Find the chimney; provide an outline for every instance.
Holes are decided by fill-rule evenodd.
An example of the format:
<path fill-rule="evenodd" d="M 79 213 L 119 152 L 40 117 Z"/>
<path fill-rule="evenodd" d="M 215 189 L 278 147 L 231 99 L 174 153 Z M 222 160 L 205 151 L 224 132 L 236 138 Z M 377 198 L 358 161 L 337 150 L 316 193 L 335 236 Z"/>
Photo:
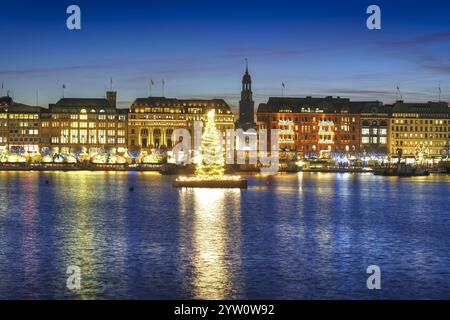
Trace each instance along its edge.
<path fill-rule="evenodd" d="M 117 92 L 115 91 L 107 91 L 106 94 L 106 98 L 112 107 L 116 108 L 116 104 Z"/>

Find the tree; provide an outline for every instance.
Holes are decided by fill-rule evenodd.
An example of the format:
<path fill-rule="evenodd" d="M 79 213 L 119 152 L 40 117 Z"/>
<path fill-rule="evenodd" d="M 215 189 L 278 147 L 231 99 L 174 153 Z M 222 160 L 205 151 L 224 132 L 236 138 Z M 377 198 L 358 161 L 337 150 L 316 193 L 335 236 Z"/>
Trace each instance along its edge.
<path fill-rule="evenodd" d="M 207 115 L 207 119 L 204 131 L 202 135 L 202 138 L 200 154 L 200 159 L 197 164 L 195 174 L 198 176 L 208 177 L 215 176 L 224 176 L 224 157 L 222 147 L 222 141 L 220 132 L 216 129 L 214 117 L 215 117 L 215 111 L 211 110 Z"/>

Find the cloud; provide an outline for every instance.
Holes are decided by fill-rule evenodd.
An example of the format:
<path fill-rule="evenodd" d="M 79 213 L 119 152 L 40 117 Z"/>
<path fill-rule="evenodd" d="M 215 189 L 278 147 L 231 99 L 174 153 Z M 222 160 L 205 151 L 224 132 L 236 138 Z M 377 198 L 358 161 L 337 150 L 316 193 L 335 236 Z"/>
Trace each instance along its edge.
<path fill-rule="evenodd" d="M 230 48 L 226 50 L 226 55 L 236 57 L 244 57 L 248 56 L 257 57 L 269 57 L 292 56 L 298 56 L 308 54 L 314 52 L 318 50 L 308 49 L 309 50 L 304 49 L 303 50 L 297 49 L 284 49 L 269 47 L 237 47 L 235 48 Z"/>
<path fill-rule="evenodd" d="M 95 69 L 105 69 L 114 66 L 113 64 L 100 64 L 98 65 L 84 65 L 62 66 L 56 67 L 38 68 L 18 69 L 0 70 L 0 75 L 13 76 L 30 76 L 56 73 L 72 71 L 85 71 Z"/>
<path fill-rule="evenodd" d="M 450 40 L 450 31 L 448 32 L 444 32 L 425 35 L 424 35 L 410 39 L 397 41 L 387 42 L 383 42 L 381 45 L 388 48 L 408 47 L 422 45 L 437 42 L 443 41 Z"/>
<path fill-rule="evenodd" d="M 392 95 L 393 91 L 385 90 L 371 90 L 363 89 L 343 88 L 334 88 L 330 89 L 326 89 L 326 92 L 329 92 L 341 94 L 360 95 Z M 322 92 L 325 90 L 321 90 Z"/>

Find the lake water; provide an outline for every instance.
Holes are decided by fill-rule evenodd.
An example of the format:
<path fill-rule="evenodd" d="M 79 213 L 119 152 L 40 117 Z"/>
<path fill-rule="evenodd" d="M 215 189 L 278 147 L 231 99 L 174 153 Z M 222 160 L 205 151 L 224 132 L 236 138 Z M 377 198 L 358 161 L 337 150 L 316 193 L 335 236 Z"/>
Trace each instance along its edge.
<path fill-rule="evenodd" d="M 91 299 L 96 298 L 195 299 L 309 299 L 450 298 L 450 176 L 440 175 L 411 178 L 380 177 L 369 174 L 338 174 L 312 173 L 284 174 L 269 178 L 258 176 L 249 177 L 249 190 L 177 189 L 171 187 L 171 178 L 154 173 L 100 172 L 0 172 L 0 298 L 59 298 Z M 374 264 L 381 268 L 381 290 L 368 290 L 366 286 L 366 267 Z M 73 291 L 66 288 L 67 266 L 76 265 L 81 269 L 81 288 Z"/>

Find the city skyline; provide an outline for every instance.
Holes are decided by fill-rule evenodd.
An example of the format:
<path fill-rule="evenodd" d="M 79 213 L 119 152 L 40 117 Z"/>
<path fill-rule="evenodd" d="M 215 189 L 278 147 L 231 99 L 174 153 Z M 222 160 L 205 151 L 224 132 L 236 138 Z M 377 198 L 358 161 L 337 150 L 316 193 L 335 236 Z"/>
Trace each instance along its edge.
<path fill-rule="evenodd" d="M 3 95 L 9 90 L 16 100 L 31 105 L 36 105 L 36 91 L 39 91 L 39 105 L 46 107 L 62 97 L 62 84 L 66 85 L 66 97 L 101 97 L 109 86 L 109 79 L 113 77 L 113 88 L 118 91 L 118 106 L 128 108 L 136 97 L 149 97 L 149 80 L 154 79 L 153 96 L 162 96 L 161 81 L 165 80 L 165 96 L 184 98 L 224 98 L 236 112 L 240 94 L 240 78 L 245 65 L 245 58 L 249 58 L 249 69 L 254 81 L 253 89 L 256 106 L 271 96 L 281 96 L 281 82 L 286 84 L 285 96 L 339 96 L 359 100 L 379 100 L 389 104 L 395 100 L 397 83 L 405 101 L 438 101 L 438 86 L 442 88 L 441 100 L 448 101 L 450 97 L 448 86 L 450 61 L 445 55 L 449 48 L 450 22 L 445 17 L 447 5 L 432 0 L 425 9 L 416 3 L 377 1 L 382 11 L 382 30 L 369 31 L 365 26 L 367 3 L 352 1 L 339 5 L 332 3 L 326 5 L 282 3 L 276 6 L 264 3 L 233 3 L 217 5 L 205 2 L 192 4 L 174 3 L 170 6 L 160 3 L 134 3 L 130 6 L 116 3 L 76 1 L 82 12 L 82 30 L 69 32 L 65 26 L 67 4 L 41 3 L 37 5 L 19 1 L 1 5 L 8 14 L 2 23 L 4 32 L 3 39 L 13 49 L 0 52 L 0 81 L 4 84 Z M 17 20 L 30 20 L 34 23 L 17 27 Z"/>

